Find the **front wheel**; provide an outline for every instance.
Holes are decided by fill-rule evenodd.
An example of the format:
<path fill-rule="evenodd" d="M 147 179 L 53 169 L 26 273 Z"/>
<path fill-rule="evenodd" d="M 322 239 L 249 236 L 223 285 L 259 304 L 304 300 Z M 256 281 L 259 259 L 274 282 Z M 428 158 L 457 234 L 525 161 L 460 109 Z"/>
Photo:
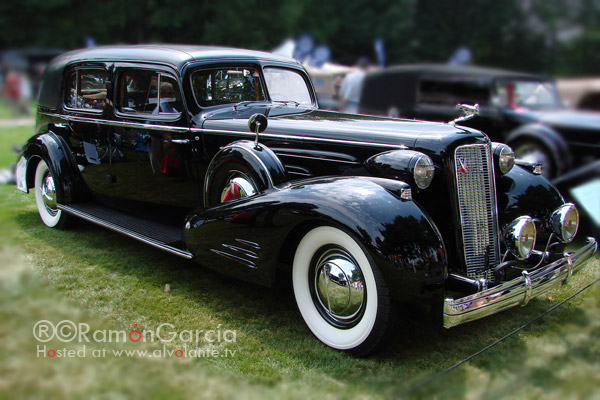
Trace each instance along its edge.
<path fill-rule="evenodd" d="M 376 350 L 383 342 L 390 325 L 392 314 L 388 289 L 376 266 L 361 245 L 344 231 L 330 226 L 322 226 L 313 229 L 307 233 L 299 243 L 294 258 L 292 275 L 294 294 L 300 313 L 311 332 L 323 343 L 337 350 L 348 351 L 358 356 L 366 355 Z"/>
<path fill-rule="evenodd" d="M 41 160 L 37 166 L 35 176 L 35 193 L 36 203 L 40 217 L 46 226 L 53 228 L 61 229 L 66 227 L 68 219 L 68 215 L 63 211 L 57 208 L 58 199 L 55 180 L 45 161 Z"/>
<path fill-rule="evenodd" d="M 514 148 L 515 156 L 517 159 L 521 159 L 530 162 L 538 163 L 542 164 L 542 172 L 543 176 L 549 179 L 554 177 L 555 173 L 555 163 L 550 153 L 545 146 L 535 141 L 522 141 L 516 144 Z"/>

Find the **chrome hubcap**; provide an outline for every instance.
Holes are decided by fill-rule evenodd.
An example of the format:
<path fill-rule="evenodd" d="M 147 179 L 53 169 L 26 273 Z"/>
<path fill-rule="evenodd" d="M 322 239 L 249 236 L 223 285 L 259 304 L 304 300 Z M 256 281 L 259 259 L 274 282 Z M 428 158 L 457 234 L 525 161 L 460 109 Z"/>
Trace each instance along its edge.
<path fill-rule="evenodd" d="M 52 215 L 56 215 L 57 212 L 56 207 L 56 191 L 54 182 L 52 177 L 48 174 L 43 178 L 40 189 L 41 193 L 47 212 Z"/>
<path fill-rule="evenodd" d="M 327 320 L 334 325 L 343 328 L 351 327 L 360 319 L 365 299 L 365 289 L 364 280 L 361 270 L 351 256 L 341 249 L 335 248 L 326 251 L 317 261 L 315 269 L 315 292 L 317 301 L 316 305 L 325 315 Z"/>
<path fill-rule="evenodd" d="M 255 195 L 257 191 L 250 179 L 244 176 L 236 176 L 230 178 L 228 182 L 225 186 L 221 194 L 220 201 L 223 202 L 250 196 Z"/>

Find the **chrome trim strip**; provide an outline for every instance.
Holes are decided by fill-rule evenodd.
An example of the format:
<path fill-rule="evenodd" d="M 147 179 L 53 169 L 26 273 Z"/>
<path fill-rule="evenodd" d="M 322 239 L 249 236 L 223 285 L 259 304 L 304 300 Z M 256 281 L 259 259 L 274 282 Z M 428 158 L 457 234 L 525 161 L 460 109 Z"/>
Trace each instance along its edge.
<path fill-rule="evenodd" d="M 237 242 L 248 246 L 253 248 L 260 251 L 261 247 L 258 243 L 243 239 L 235 239 Z"/>
<path fill-rule="evenodd" d="M 110 120 L 77 116 L 65 115 L 50 113 L 39 113 L 46 116 L 63 119 L 67 121 L 87 123 L 122 127 L 135 128 L 149 130 L 176 132 L 189 132 L 191 128 L 183 127 L 177 127 L 166 125 L 147 124 L 147 123 L 130 122 Z"/>
<path fill-rule="evenodd" d="M 187 259 L 191 259 L 196 256 L 190 252 L 170 246 L 164 243 L 119 226 L 95 217 L 89 214 L 73 208 L 67 205 L 57 204 L 57 208 L 83 219 L 101 226 L 123 234 L 127 236 L 157 248 Z"/>
<path fill-rule="evenodd" d="M 99 124 L 150 130 L 177 132 L 185 132 L 208 133 L 244 136 L 255 138 L 256 134 L 251 132 L 233 131 L 227 131 L 199 128 L 176 127 L 165 125 L 146 124 L 144 123 L 119 121 L 76 116 L 70 116 L 53 113 L 40 113 L 40 114 L 69 121 Z M 408 146 L 402 145 L 387 144 L 339 139 L 333 139 L 314 137 L 262 133 L 259 138 L 266 138 L 288 140 L 311 141 L 340 144 L 368 146 L 374 147 L 400 149 L 408 149 Z"/>
<path fill-rule="evenodd" d="M 299 136 L 279 134 L 263 133 L 260 134 L 260 139 L 265 138 L 289 140 L 304 141 L 311 141 L 331 143 L 339 144 L 368 146 L 385 148 L 404 149 L 408 149 L 408 147 L 404 145 L 385 144 L 381 143 L 367 142 L 356 141 L 341 139 L 333 139 L 316 137 L 306 136 Z M 211 129 L 197 128 L 191 128 L 192 132 L 220 134 L 231 134 L 254 137 L 256 133 L 236 131 L 224 131 Z"/>
<path fill-rule="evenodd" d="M 310 156 L 295 154 L 291 154 L 283 152 L 276 152 L 277 156 L 282 157 L 300 158 L 303 159 L 310 159 L 322 161 L 326 161 L 338 163 L 342 163 L 354 165 L 360 165 L 360 162 L 352 161 L 348 161 L 344 160 L 327 158 L 323 157 L 314 156 Z"/>
<path fill-rule="evenodd" d="M 445 328 L 449 328 L 495 314 L 506 309 L 520 305 L 524 305 L 531 299 L 539 296 L 559 284 L 563 283 L 568 276 L 581 270 L 586 263 L 597 251 L 598 245 L 595 239 L 590 237 L 585 245 L 575 252 L 538 269 L 526 272 L 520 277 L 478 293 L 458 299 L 446 298 L 443 307 L 443 323 Z"/>
<path fill-rule="evenodd" d="M 210 251 L 218 255 L 230 260 L 235 261 L 245 266 L 253 269 L 258 268 L 256 264 L 250 260 L 225 252 L 215 249 L 210 249 Z"/>
<path fill-rule="evenodd" d="M 257 253 L 240 247 L 228 244 L 222 244 L 222 246 L 233 251 L 241 253 L 248 257 L 249 257 L 253 259 L 258 259 L 259 257 Z"/>

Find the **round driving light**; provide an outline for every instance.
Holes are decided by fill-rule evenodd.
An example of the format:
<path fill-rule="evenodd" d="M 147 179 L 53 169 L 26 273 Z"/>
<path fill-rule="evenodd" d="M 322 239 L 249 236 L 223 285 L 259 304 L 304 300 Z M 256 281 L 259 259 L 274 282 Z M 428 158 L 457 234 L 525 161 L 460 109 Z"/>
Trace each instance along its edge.
<path fill-rule="evenodd" d="M 514 152 L 511 147 L 507 145 L 499 143 L 494 143 L 493 147 L 494 157 L 498 168 L 502 174 L 506 174 L 514 167 L 515 163 L 515 156 Z"/>
<path fill-rule="evenodd" d="M 509 224 L 505 230 L 504 235 L 504 240 L 508 249 L 517 259 L 522 260 L 528 258 L 534 249 L 536 241 L 536 229 L 535 224 L 532 218 L 528 216 L 521 216 Z"/>
<path fill-rule="evenodd" d="M 578 212 L 574 204 L 570 203 L 566 203 L 558 208 L 551 216 L 550 221 L 553 232 L 558 235 L 562 242 L 566 243 L 571 242 L 576 235 L 579 223 L 579 217 Z"/>
<path fill-rule="evenodd" d="M 413 176 L 416 184 L 420 189 L 424 189 L 428 187 L 431 183 L 433 179 L 435 170 L 431 158 L 426 155 L 418 155 L 413 169 Z"/>

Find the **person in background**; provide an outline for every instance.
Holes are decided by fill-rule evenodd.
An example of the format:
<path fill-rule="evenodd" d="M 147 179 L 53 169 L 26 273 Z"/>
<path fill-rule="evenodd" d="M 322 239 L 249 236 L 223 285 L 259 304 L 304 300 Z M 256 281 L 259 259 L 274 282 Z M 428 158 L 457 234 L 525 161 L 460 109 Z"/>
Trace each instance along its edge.
<path fill-rule="evenodd" d="M 370 63 L 368 59 L 362 56 L 357 62 L 357 66 L 356 70 L 346 75 L 340 87 L 339 96 L 340 110 L 344 112 L 353 113 L 357 113 L 364 79 L 365 75 Z"/>

